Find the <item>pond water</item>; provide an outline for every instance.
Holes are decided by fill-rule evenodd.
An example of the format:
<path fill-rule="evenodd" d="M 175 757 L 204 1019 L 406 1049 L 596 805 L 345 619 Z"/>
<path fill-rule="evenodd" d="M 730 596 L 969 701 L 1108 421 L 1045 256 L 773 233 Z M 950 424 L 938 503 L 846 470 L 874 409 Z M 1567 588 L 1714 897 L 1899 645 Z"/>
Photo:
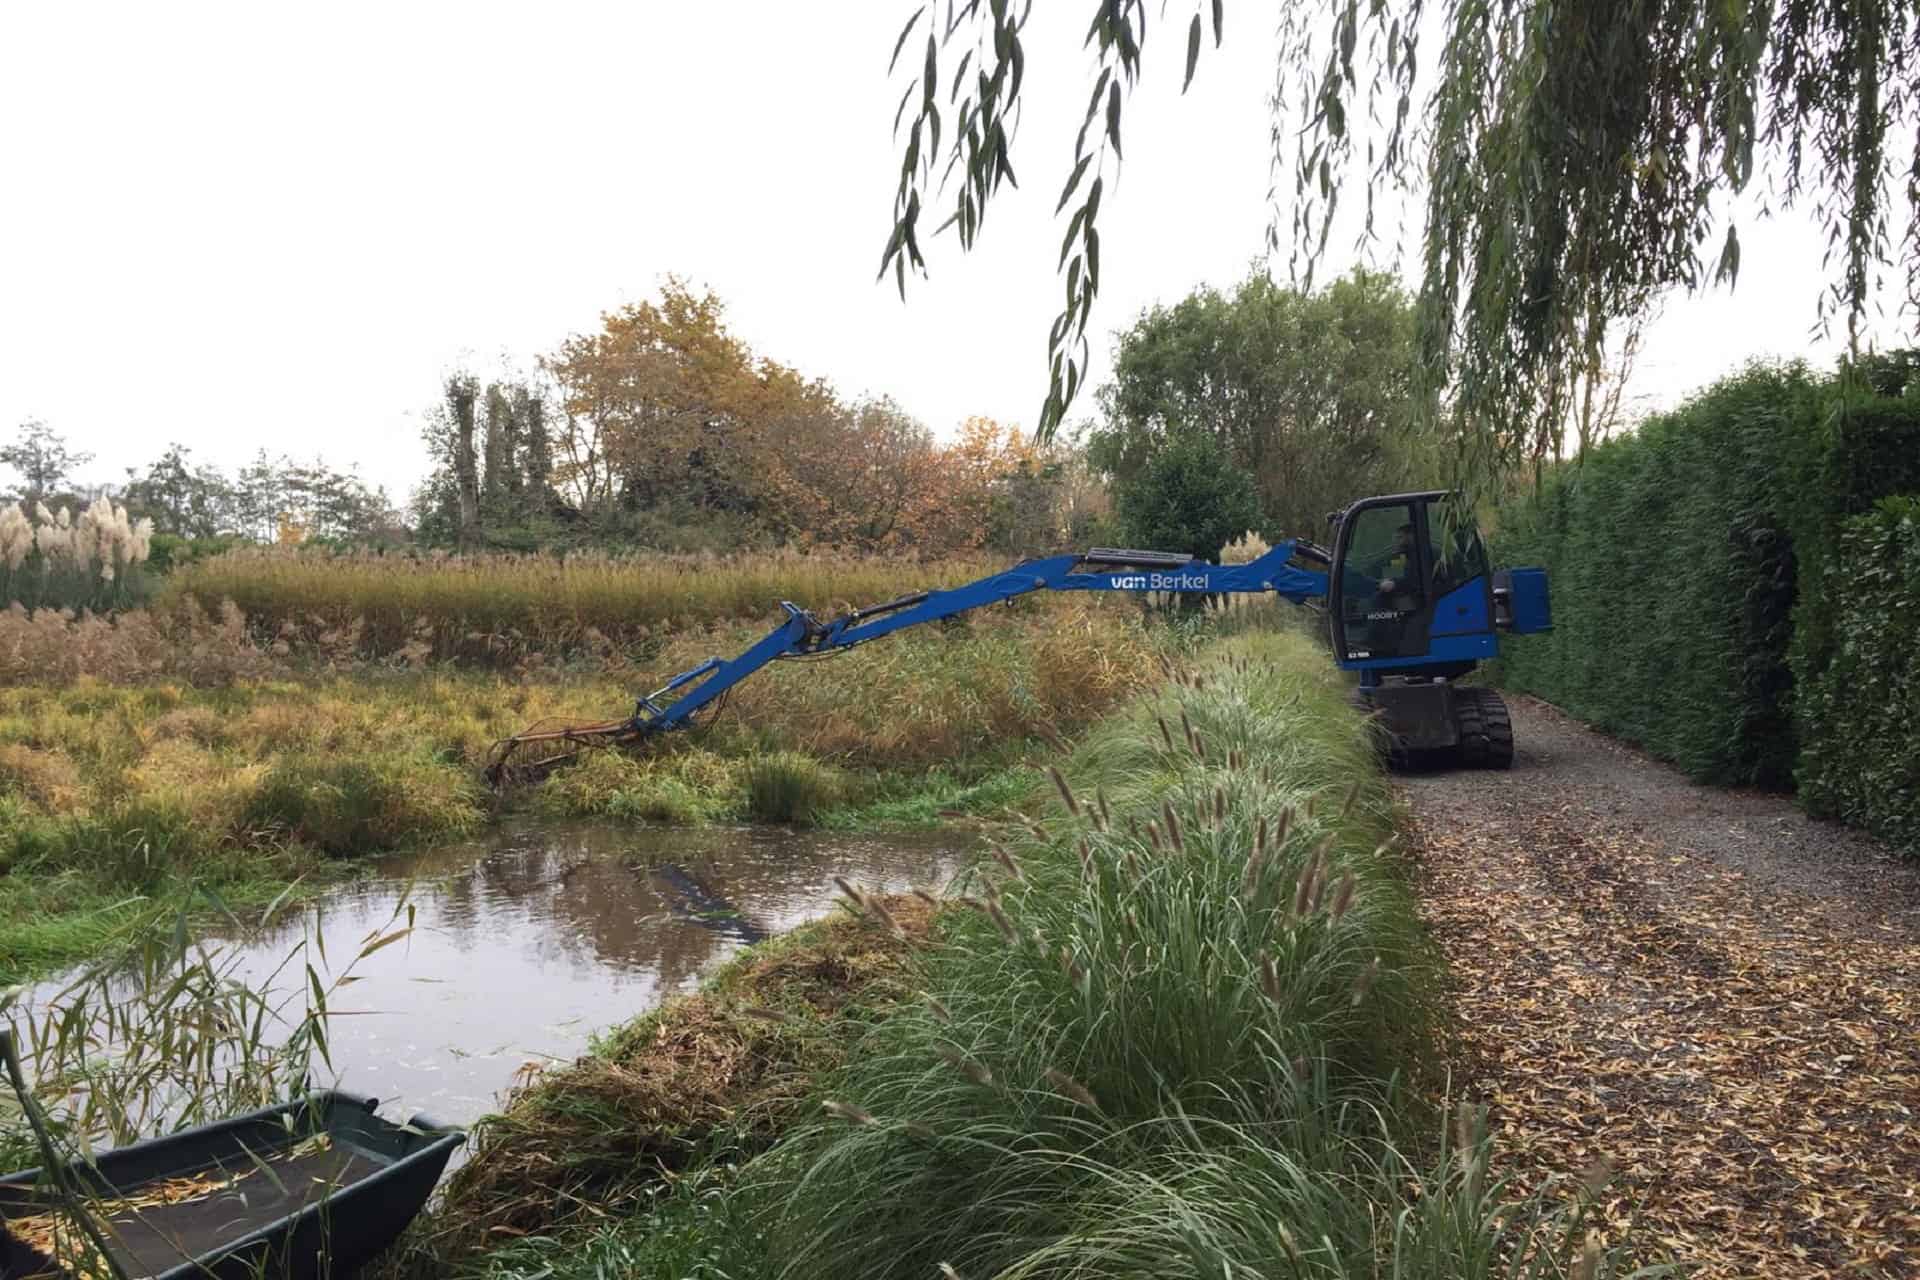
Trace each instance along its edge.
<path fill-rule="evenodd" d="M 702 975 L 742 946 L 830 912 L 838 895 L 833 876 L 886 892 L 940 887 L 966 860 L 970 839 L 958 833 L 851 835 L 759 827 L 676 829 L 526 823 L 505 828 L 482 841 L 450 845 L 387 862 L 372 876 L 341 886 L 269 928 L 220 940 L 239 975 L 258 982 L 307 940 L 306 958 L 330 978 L 319 959 L 322 949 L 336 975 L 345 971 L 368 939 L 405 922 L 405 906 L 414 908 L 411 934 L 351 964 L 353 982 L 330 997 L 332 1058 L 342 1088 L 380 1098 L 383 1113 L 400 1119 L 419 1110 L 442 1122 L 465 1123 L 491 1109 L 525 1064 L 570 1060 L 586 1048 L 591 1037 L 697 985 Z M 27 995 L 28 1004 L 59 989 L 52 982 Z M 297 959 L 281 983 L 301 975 Z"/>

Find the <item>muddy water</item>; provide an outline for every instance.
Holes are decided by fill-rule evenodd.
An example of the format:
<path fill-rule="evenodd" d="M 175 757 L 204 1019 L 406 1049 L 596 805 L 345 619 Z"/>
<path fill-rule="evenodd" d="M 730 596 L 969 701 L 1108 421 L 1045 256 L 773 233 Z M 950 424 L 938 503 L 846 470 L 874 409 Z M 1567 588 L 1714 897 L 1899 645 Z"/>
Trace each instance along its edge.
<path fill-rule="evenodd" d="M 699 830 L 529 825 L 387 863 L 377 875 L 342 887 L 273 928 L 225 940 L 223 948 L 238 952 L 238 972 L 257 982 L 308 941 L 305 956 L 328 979 L 349 972 L 354 980 L 330 997 L 332 1056 L 341 1087 L 381 1098 L 383 1114 L 402 1118 L 420 1110 L 443 1122 L 464 1123 L 489 1110 L 525 1064 L 568 1060 L 586 1049 L 590 1037 L 698 984 L 700 976 L 742 946 L 829 912 L 837 896 L 833 876 L 889 891 L 939 887 L 966 859 L 967 838 L 954 834 L 862 836 L 755 827 Z M 405 924 L 410 904 L 414 928 L 405 938 L 354 961 L 368 939 Z M 299 959 L 286 976 L 300 978 Z"/>

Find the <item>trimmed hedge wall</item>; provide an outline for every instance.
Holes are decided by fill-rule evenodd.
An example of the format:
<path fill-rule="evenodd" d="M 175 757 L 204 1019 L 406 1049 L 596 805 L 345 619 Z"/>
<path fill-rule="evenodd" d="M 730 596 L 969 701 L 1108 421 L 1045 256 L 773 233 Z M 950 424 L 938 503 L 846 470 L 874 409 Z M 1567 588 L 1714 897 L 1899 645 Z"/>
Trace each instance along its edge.
<path fill-rule="evenodd" d="M 1920 497 L 1885 499 L 1874 512 L 1846 521 L 1829 585 L 1830 629 L 1834 642 L 1830 660 L 1800 688 L 1799 706 L 1804 741 L 1799 766 L 1800 798 L 1809 812 L 1864 826 L 1911 853 L 1920 854 Z"/>
<path fill-rule="evenodd" d="M 1852 522 L 1888 495 L 1920 492 L 1920 396 L 1854 392 L 1795 365 L 1752 366 L 1623 437 L 1547 474 L 1538 490 L 1499 509 L 1495 542 L 1503 564 L 1542 564 L 1550 571 L 1556 631 L 1507 641 L 1498 677 L 1677 764 L 1699 781 L 1786 790 L 1818 756 L 1802 748 L 1811 736 L 1845 731 L 1802 705 L 1795 688 L 1826 687 L 1865 623 L 1852 617 L 1855 559 L 1879 554 Z M 1872 826 L 1859 802 L 1834 800 L 1824 812 L 1845 812 Z"/>

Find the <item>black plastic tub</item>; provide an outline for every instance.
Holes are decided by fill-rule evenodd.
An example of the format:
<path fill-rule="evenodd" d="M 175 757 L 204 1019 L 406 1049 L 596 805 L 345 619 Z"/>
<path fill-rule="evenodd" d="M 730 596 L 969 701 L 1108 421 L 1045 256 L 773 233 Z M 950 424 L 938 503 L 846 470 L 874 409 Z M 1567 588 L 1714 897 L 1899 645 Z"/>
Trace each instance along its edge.
<path fill-rule="evenodd" d="M 73 1168 L 88 1197 L 100 1198 L 94 1219 L 128 1280 L 306 1278 L 348 1275 L 392 1243 L 422 1209 L 464 1134 L 418 1114 L 404 1126 L 374 1116 L 375 1100 L 327 1090 L 296 1101 L 103 1152 L 93 1166 Z M 0 1176 L 0 1280 L 67 1274 L 27 1241 L 26 1219 L 46 1215 L 51 1207 L 39 1169 Z M 156 1203 L 160 1186 L 169 1183 L 186 1194 L 170 1203 Z M 137 1206 L 113 1210 L 116 1200 Z"/>

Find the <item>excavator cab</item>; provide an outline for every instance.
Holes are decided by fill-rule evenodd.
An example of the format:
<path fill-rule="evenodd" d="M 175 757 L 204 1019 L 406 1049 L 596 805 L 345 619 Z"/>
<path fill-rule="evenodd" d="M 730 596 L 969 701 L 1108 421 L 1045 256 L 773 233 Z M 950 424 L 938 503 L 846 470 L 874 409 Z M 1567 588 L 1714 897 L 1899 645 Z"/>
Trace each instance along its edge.
<path fill-rule="evenodd" d="M 1512 762 L 1512 735 L 1506 709 L 1496 691 L 1453 684 L 1498 653 L 1497 631 L 1531 632 L 1550 629 L 1545 573 L 1529 568 L 1494 575 L 1471 514 L 1453 493 L 1432 491 L 1362 498 L 1335 515 L 1327 610 L 1332 648 L 1339 667 L 1359 673 L 1358 699 L 1384 724 L 1396 755 L 1452 754 L 1462 763 L 1504 768 Z"/>

